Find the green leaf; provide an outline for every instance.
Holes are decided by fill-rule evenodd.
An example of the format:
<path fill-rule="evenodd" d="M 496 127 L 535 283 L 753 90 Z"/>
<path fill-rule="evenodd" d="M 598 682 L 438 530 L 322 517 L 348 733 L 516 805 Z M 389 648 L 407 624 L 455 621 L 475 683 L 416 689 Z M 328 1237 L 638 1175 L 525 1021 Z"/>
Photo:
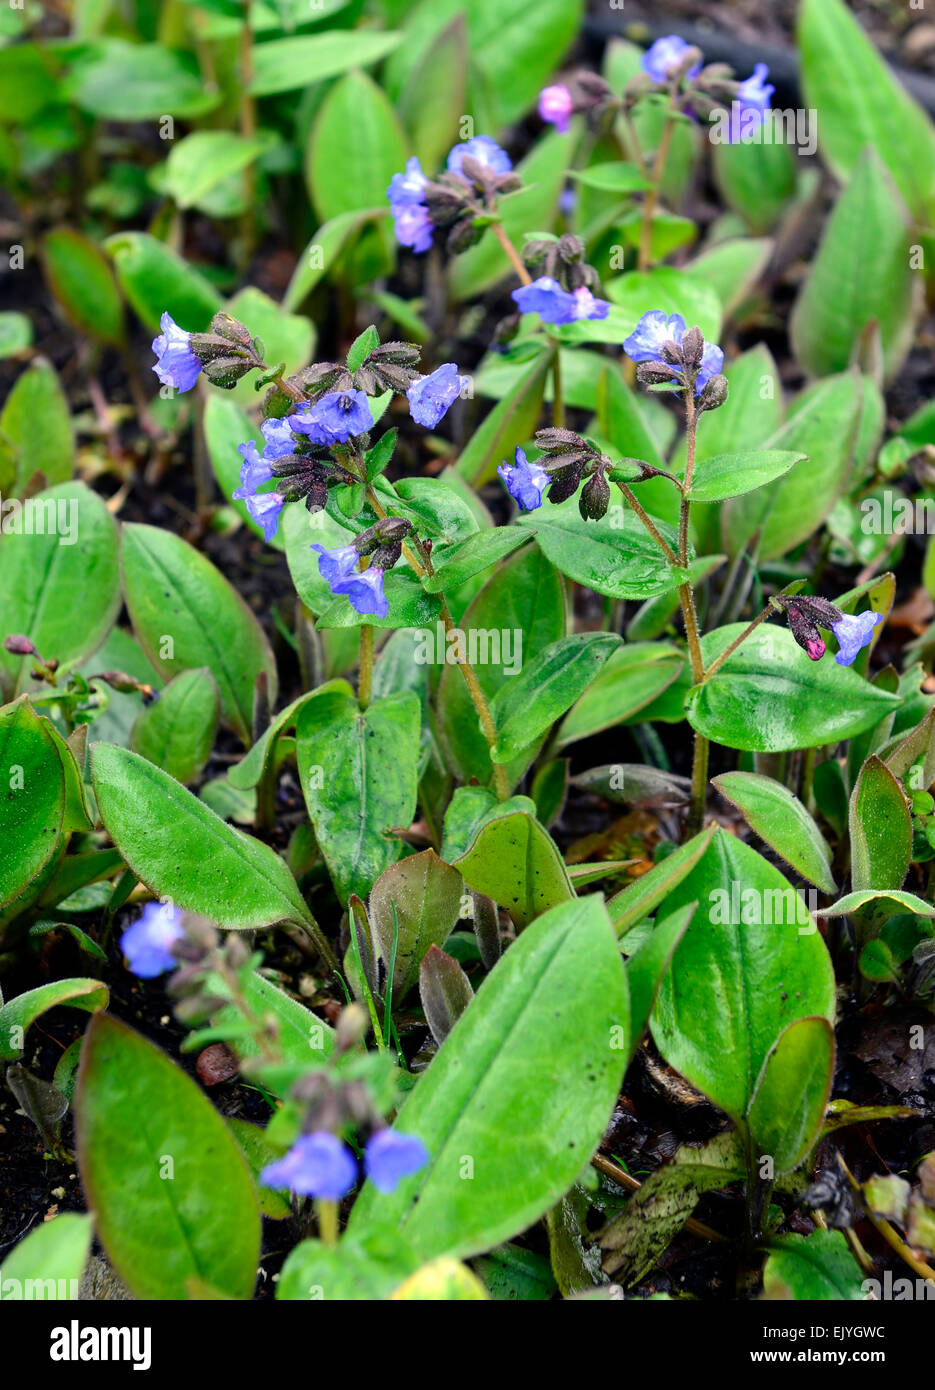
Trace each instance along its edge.
<path fill-rule="evenodd" d="M 219 696 L 216 683 L 208 668 L 193 668 L 174 678 L 159 694 L 158 698 L 140 713 L 131 734 L 130 748 L 186 785 L 194 781 L 203 769 L 212 751 L 219 713 Z"/>
<path fill-rule="evenodd" d="M 197 206 L 206 195 L 221 182 L 241 173 L 275 143 L 275 138 L 266 132 L 248 138 L 232 131 L 205 130 L 193 132 L 173 144 L 167 158 L 162 190 L 183 209 Z"/>
<path fill-rule="evenodd" d="M 463 109 L 476 113 L 479 132 L 486 129 L 492 134 L 523 116 L 558 66 L 579 30 L 583 8 L 580 0 L 542 0 L 532 11 L 519 0 L 474 0 L 466 7 L 462 0 L 422 0 L 407 12 L 403 42 L 387 63 L 386 84 L 392 96 L 397 96 L 408 84 L 430 45 L 456 14 L 463 13 L 467 21 L 471 64 L 468 105 Z M 542 226 L 536 220 L 528 226 Z"/>
<path fill-rule="evenodd" d="M 351 688 L 345 682 L 334 682 L 303 705 L 297 720 L 297 758 L 303 792 L 319 845 L 343 903 L 352 892 L 364 899 L 381 873 L 401 856 L 402 842 L 388 832 L 410 826 L 416 810 L 421 709 L 418 695 L 408 690 L 375 701 L 361 711 Z"/>
<path fill-rule="evenodd" d="M 484 419 L 459 457 L 456 466 L 458 474 L 476 488 L 493 479 L 500 462 L 513 463 L 515 449 L 531 435 L 539 419 L 547 376 L 552 362 L 552 351 L 544 351 L 537 355 L 495 407 Z"/>
<path fill-rule="evenodd" d="M 805 1017 L 788 1024 L 765 1060 L 748 1112 L 747 1123 L 758 1155 L 771 1156 L 776 1174 L 788 1173 L 799 1164 L 819 1137 L 829 1099 L 834 1069 L 834 1029 L 826 1017 Z"/>
<path fill-rule="evenodd" d="M 42 473 L 46 485 L 63 483 L 72 477 L 75 447 L 73 430 L 68 403 L 55 370 L 45 358 L 36 358 L 17 379 L 0 413 L 0 436 L 5 450 L 9 449 L 16 469 L 17 490 L 22 492 L 35 473 Z M 15 512 L 4 516 L 4 533 L 12 535 L 15 522 Z"/>
<path fill-rule="evenodd" d="M 713 169 L 716 183 L 727 206 L 740 215 L 755 233 L 765 233 L 772 229 L 795 194 L 797 161 L 791 149 L 781 141 L 775 141 L 750 144 L 740 142 L 713 144 Z"/>
<path fill-rule="evenodd" d="M 48 720 L 40 718 L 25 698 L 0 710 L 0 765 L 5 771 L 6 790 L 0 801 L 0 906 L 12 902 L 40 875 L 60 847 L 65 815 L 65 780 L 63 768 Z"/>
<path fill-rule="evenodd" d="M 927 219 L 935 183 L 935 137 L 930 119 L 894 76 L 843 0 L 803 0 L 799 13 L 798 40 L 801 54 L 804 106 L 821 111 L 818 132 L 821 154 L 842 181 L 853 171 L 866 145 L 871 145 L 888 168 L 915 216 Z M 875 94 L 872 102 L 865 99 L 868 92 Z"/>
<path fill-rule="evenodd" d="M 313 1069 L 322 1065 L 333 1052 L 335 1038 L 334 1031 L 307 1007 L 280 989 L 264 976 L 254 971 L 248 977 L 244 986 L 244 998 L 251 1011 L 261 1017 L 272 1016 L 277 1032 L 277 1042 L 287 1065 Z M 242 1058 L 261 1057 L 261 1048 L 252 1034 L 231 1036 L 229 1046 Z M 213 1026 L 221 1028 L 242 1023 L 242 1014 L 231 1004 L 220 1010 L 212 1020 Z M 284 1100 L 291 1087 L 294 1076 L 283 1086 L 276 1085 L 276 1079 L 268 1068 L 263 1074 L 263 1084 Z"/>
<path fill-rule="evenodd" d="M 45 659 L 57 659 L 61 665 L 79 665 L 100 646 L 111 627 L 120 604 L 117 530 L 102 499 L 80 482 L 62 483 L 29 499 L 32 510 L 21 517 L 23 531 L 7 531 L 0 543 L 0 604 L 5 632 L 26 634 Z M 35 659 L 15 656 L 0 647 L 0 679 L 7 690 L 25 689 L 33 685 L 30 673 Z M 32 515 L 32 533 L 25 530 Z M 11 518 L 7 514 L 3 522 L 9 527 Z"/>
<path fill-rule="evenodd" d="M 65 94 L 83 110 L 102 120 L 132 122 L 157 121 L 168 114 L 183 119 L 201 116 L 221 102 L 220 91 L 208 92 L 193 55 L 176 51 L 157 43 L 129 43 L 122 39 L 107 38 L 98 40 L 77 56 L 64 83 Z"/>
<path fill-rule="evenodd" d="M 520 795 L 515 795 L 502 802 L 498 801 L 493 791 L 485 787 L 471 785 L 456 788 L 444 815 L 444 829 L 441 856 L 446 862 L 452 863 L 465 852 L 483 825 L 499 816 L 518 811 L 526 811 L 536 816 L 536 804 L 531 798 Z"/>
<path fill-rule="evenodd" d="M 890 379 L 900 367 L 911 345 L 914 324 L 913 285 L 916 278 L 910 264 L 910 231 L 904 205 L 887 172 L 872 149 L 865 150 L 856 163 L 850 181 L 831 213 L 819 248 L 797 298 L 790 321 L 791 340 L 796 358 L 813 376 L 826 376 L 847 368 L 864 331 L 871 322 L 879 329 L 885 379 Z"/>
<path fill-rule="evenodd" d="M 313 920 L 293 878 L 280 857 L 266 845 L 225 823 L 206 805 L 167 774 L 138 755 L 103 743 L 92 746 L 92 778 L 102 820 L 129 867 L 156 895 L 206 917 L 226 929 L 254 929 L 286 920 L 302 924 Z"/>
<path fill-rule="evenodd" d="M 758 773 L 736 771 L 721 774 L 711 780 L 724 797 L 739 810 L 756 834 L 802 877 L 829 895 L 837 891 L 831 872 L 831 850 L 814 820 L 800 800 L 780 782 Z"/>
<path fill-rule="evenodd" d="M 357 29 L 352 37 L 342 30 L 274 39 L 255 46 L 253 54 L 253 77 L 248 90 L 255 96 L 266 96 L 309 86 L 346 72 L 351 68 L 365 67 L 377 62 L 398 47 L 403 37 L 402 33 Z"/>
<path fill-rule="evenodd" d="M 410 75 L 399 96 L 398 105 L 403 125 L 412 132 L 414 148 L 424 170 L 429 173 L 441 167 L 448 151 L 459 139 L 459 122 L 466 109 L 466 91 L 469 68 L 465 14 L 458 12 L 435 37 Z"/>
<path fill-rule="evenodd" d="M 51 1008 L 64 1005 L 91 1013 L 107 1008 L 109 993 L 107 986 L 98 980 L 87 978 L 71 978 L 44 985 L 15 996 L 0 1008 L 0 1060 L 10 1061 L 22 1056 L 25 1044 L 22 1036 L 34 1021 Z"/>
<path fill-rule="evenodd" d="M 121 555 L 125 599 L 135 632 L 146 655 L 163 678 L 170 679 L 182 671 L 207 666 L 218 684 L 223 718 L 230 723 L 244 743 L 249 745 L 256 677 L 262 672 L 267 676 L 270 703 L 275 703 L 278 682 L 274 660 L 267 638 L 251 610 L 210 561 L 180 537 L 157 527 L 135 523 L 124 526 Z"/>
<path fill-rule="evenodd" d="M 698 326 L 708 341 L 717 341 L 721 326 L 722 306 L 716 291 L 702 279 L 689 272 L 667 267 L 661 267 L 646 271 L 630 271 L 605 283 L 605 290 L 609 299 L 621 309 L 628 323 L 627 333 L 632 332 L 641 317 L 652 310 L 663 310 L 667 315 L 680 314 L 688 326 Z"/>
<path fill-rule="evenodd" d="M 900 890 L 862 890 L 849 893 L 832 905 L 818 910 L 818 915 L 825 917 L 834 917 L 855 914 L 872 902 L 892 903 L 894 910 L 913 913 L 925 917 L 935 917 L 935 905 L 920 898 L 914 894 Z"/>
<path fill-rule="evenodd" d="M 620 938 L 651 913 L 691 872 L 708 850 L 715 831 L 715 826 L 710 826 L 664 857 L 646 873 L 627 886 L 609 900 L 607 906 L 617 934 Z"/>
<path fill-rule="evenodd" d="M 118 232 L 106 240 L 105 248 L 113 260 L 118 280 L 132 307 L 147 329 L 159 333 L 161 315 L 166 311 L 184 329 L 191 332 L 205 331 L 213 315 L 224 307 L 220 295 L 204 277 L 166 246 L 147 232 Z"/>
<path fill-rule="evenodd" d="M 469 579 L 505 558 L 530 540 L 528 533 L 511 526 L 501 526 L 477 532 L 452 546 L 438 546 L 433 553 L 434 574 L 423 581 L 423 586 L 429 593 L 454 592 Z"/>
<path fill-rule="evenodd" d="M 613 504 L 603 521 L 586 520 L 581 517 L 576 498 L 519 516 L 516 524 L 534 530 L 540 548 L 560 571 L 576 581 L 612 598 L 641 600 L 677 587 L 680 582 L 678 572 L 671 569 L 655 542 L 629 507 Z M 677 538 L 663 522 L 658 528 L 670 544 L 677 546 Z"/>
<path fill-rule="evenodd" d="M 851 669 L 827 660 L 811 662 L 786 629 L 771 624 L 765 638 L 752 637 L 743 643 L 708 681 L 690 691 L 686 707 L 689 724 L 710 739 L 736 749 L 759 752 L 771 752 L 819 747 L 852 737 L 876 724 L 888 711 L 897 707 L 900 698 L 874 686 Z M 739 623 L 719 628 L 702 638 L 702 654 L 707 667 L 746 627 Z"/>
<path fill-rule="evenodd" d="M 800 1017 L 818 1016 L 834 1020 L 834 977 L 827 949 L 803 903 L 786 879 L 754 850 L 718 828 L 707 852 L 666 899 L 666 914 L 691 901 L 700 904 L 661 987 L 651 1023 L 653 1038 L 665 1059 L 738 1123 L 745 1117 L 766 1059 L 785 1028 Z"/>
<path fill-rule="evenodd" d="M 379 953 L 388 972 L 395 952 L 392 991 L 393 1002 L 401 1001 L 418 980 L 421 963 L 432 944 L 442 947 L 458 921 L 463 887 L 461 874 L 438 857 L 431 848 L 386 868 L 372 887 L 369 904 L 369 919 Z"/>
<path fill-rule="evenodd" d="M 445 660 L 438 693 L 438 733 L 448 761 L 459 780 L 489 782 L 492 772 L 488 748 L 457 657 L 465 654 L 470 661 L 488 704 L 502 687 L 517 679 L 523 663 L 532 661 L 541 650 L 564 635 L 566 622 L 563 590 L 560 578 L 537 547 L 526 548 L 501 565 L 480 591 L 461 618 L 457 644 L 435 645 L 435 661 Z M 532 749 L 508 769 L 511 780 L 518 780 L 533 753 Z"/>
<path fill-rule="evenodd" d="M 387 97 L 367 74 L 352 70 L 331 88 L 318 113 L 306 155 L 306 178 L 317 213 L 324 220 L 335 218 L 339 214 L 382 205 L 393 174 L 403 169 L 406 161 L 406 140 L 398 119 Z M 355 45 L 348 44 L 346 36 L 335 34 L 328 37 L 353 58 Z"/>
<path fill-rule="evenodd" d="M 44 1302 L 50 1299 L 50 1282 L 54 1281 L 53 1299 L 77 1300 L 78 1287 L 90 1250 L 93 1233 L 93 1217 L 87 1213 L 66 1212 L 36 1227 L 14 1247 L 0 1267 L 0 1286 L 4 1291 L 4 1300 L 41 1298 Z"/>
<path fill-rule="evenodd" d="M 345 1234 L 337 1246 L 329 1246 L 317 1240 L 304 1240 L 292 1249 L 284 1265 L 276 1290 L 276 1300 L 303 1301 L 322 1299 L 344 1301 L 376 1301 L 386 1299 L 421 1263 L 420 1256 L 396 1228 L 379 1225 L 369 1227 L 359 1232 Z"/>
<path fill-rule="evenodd" d="M 556 747 L 562 747 L 631 719 L 672 684 L 683 669 L 684 657 L 677 647 L 663 643 L 629 643 L 613 652 L 600 674 L 579 698 L 564 720 L 558 732 Z"/>
<path fill-rule="evenodd" d="M 693 501 L 705 503 L 717 502 L 749 492 L 785 474 L 795 465 L 805 460 L 806 456 L 799 452 L 772 450 L 761 450 L 747 453 L 718 455 L 700 460 L 696 466 L 691 485 L 686 494 Z"/>
<path fill-rule="evenodd" d="M 366 1184 L 352 1213 L 349 1231 L 354 1236 L 378 1221 L 397 1225 L 428 1259 L 443 1253 L 463 1257 L 484 1251 L 530 1227 L 568 1190 L 596 1147 L 615 1103 L 626 1051 L 629 1013 L 626 984 L 612 929 L 600 899 L 594 896 L 558 905 L 529 928 L 498 962 L 404 1105 L 396 1124 L 401 1132 L 419 1135 L 430 1153 L 430 1163 L 387 1195 Z M 472 1181 L 464 1181 L 464 1156 L 472 1158 Z M 548 1074 L 548 1084 L 530 1084 L 530 1079 Z"/>
<path fill-rule="evenodd" d="M 287 1219 L 291 1214 L 291 1206 L 287 1195 L 268 1188 L 259 1182 L 259 1174 L 264 1167 L 278 1159 L 282 1155 L 268 1143 L 263 1128 L 239 1117 L 227 1116 L 226 1122 L 248 1165 L 256 1187 L 258 1204 L 263 1215 L 274 1220 Z"/>
<path fill-rule="evenodd" d="M 652 185 L 636 164 L 625 161 L 614 161 L 592 165 L 582 170 L 571 171 L 572 177 L 589 187 L 624 194 L 649 189 Z"/>
<path fill-rule="evenodd" d="M 500 208 L 503 230 L 514 246 L 521 245 L 525 233 L 531 228 L 551 229 L 555 221 L 558 201 L 571 157 L 571 136 L 551 133 L 539 139 L 528 154 L 515 168 L 523 182 L 524 188 L 503 201 Z M 460 300 L 474 297 L 514 274 L 493 231 L 487 229 L 478 244 L 457 258 L 451 268 L 450 282 L 453 294 Z M 526 9 L 526 23 L 530 15 Z"/>
<path fill-rule="evenodd" d="M 729 318 L 750 300 L 770 260 L 774 244 L 773 239 L 762 237 L 736 237 L 717 243 L 695 258 L 688 268 L 697 275 L 702 276 L 714 287 L 723 304 L 725 318 Z M 751 352 L 769 357 L 769 351 L 764 345 L 759 344 L 735 361 L 739 362 Z M 709 412 L 701 419 L 708 419 L 723 411 L 723 406 L 716 412 Z"/>
<path fill-rule="evenodd" d="M 700 1163 L 671 1163 L 659 1169 L 644 1181 L 639 1191 L 629 1198 L 622 1213 L 600 1232 L 600 1246 L 606 1253 L 602 1266 L 605 1272 L 614 1274 L 616 1282 L 629 1285 L 637 1282 L 651 1270 L 660 1256 L 685 1224 L 704 1192 L 729 1186 L 739 1176 L 731 1169 L 711 1167 Z"/>
<path fill-rule="evenodd" d="M 491 755 L 495 762 L 508 763 L 548 730 L 557 719 L 591 686 L 609 658 L 622 645 L 618 634 L 587 632 L 562 638 L 542 649 L 531 662 L 525 664 L 521 673 L 500 688 L 491 705 L 491 712 L 497 732 L 497 743 Z"/>
<path fill-rule="evenodd" d="M 626 969 L 631 1005 L 630 1047 L 626 1065 L 632 1060 L 645 1032 L 663 980 L 677 948 L 689 926 L 698 904 L 689 903 L 655 924 L 651 933 L 626 960 Z"/>
<path fill-rule="evenodd" d="M 820 381 L 798 399 L 788 420 L 767 442 L 770 448 L 799 451 L 806 458 L 782 477 L 753 494 L 729 501 L 721 511 L 721 532 L 725 548 L 733 555 L 748 542 L 756 530 L 760 530 L 759 555 L 766 560 L 788 552 L 818 529 L 848 481 L 861 413 L 863 390 L 859 374 L 852 371 Z"/>
<path fill-rule="evenodd" d="M 121 346 L 125 340 L 122 303 L 115 281 L 111 264 L 99 247 L 80 232 L 68 227 L 56 227 L 46 234 L 42 244 L 42 255 L 45 274 L 50 288 L 71 322 L 80 332 L 108 345 Z"/>
<path fill-rule="evenodd" d="M 83 1046 L 75 1104 L 78 1155 L 84 1192 L 95 1217 L 96 1231 L 114 1269 L 138 1299 L 183 1300 L 192 1296 L 192 1282 L 204 1282 L 226 1297 L 248 1299 L 253 1292 L 260 1247 L 260 1214 L 249 1168 L 227 1125 L 195 1083 L 160 1050 L 112 1017 L 99 1016 L 88 1029 Z"/>
<path fill-rule="evenodd" d="M 912 820 L 902 786 L 887 766 L 874 754 L 864 763 L 851 797 L 849 808 L 849 833 L 851 849 L 851 879 L 853 893 L 871 890 L 886 891 L 900 888 L 907 874 L 912 857 Z"/>
<path fill-rule="evenodd" d="M 602 435 L 623 457 L 639 459 L 659 468 L 664 467 L 665 461 L 662 449 L 643 410 L 641 399 L 627 386 L 618 368 L 608 366 L 602 370 L 597 382 L 596 407 L 599 425 Z M 678 495 L 669 483 L 673 497 Z"/>
<path fill-rule="evenodd" d="M 33 328 L 30 319 L 24 314 L 14 311 L 1 311 L 0 316 L 0 359 L 16 355 L 31 346 L 33 339 Z"/>
<path fill-rule="evenodd" d="M 306 247 L 299 259 L 282 301 L 282 308 L 287 311 L 296 311 L 333 265 L 345 247 L 368 222 L 377 221 L 389 215 L 389 205 L 385 202 L 372 208 L 340 213 L 323 224 Z"/>
<path fill-rule="evenodd" d="M 862 1286 L 861 1270 L 840 1231 L 819 1230 L 808 1236 L 793 1234 L 773 1238 L 769 1244 L 770 1253 L 764 1268 L 764 1295 L 766 1299 L 788 1301 L 831 1301 L 864 1300 L 867 1294 Z"/>
<path fill-rule="evenodd" d="M 491 898 L 508 909 L 519 932 L 552 907 L 574 897 L 574 891 L 559 850 L 545 829 L 527 811 L 517 811 L 491 818 L 480 829 L 465 853 L 454 862 L 468 887 Z"/>

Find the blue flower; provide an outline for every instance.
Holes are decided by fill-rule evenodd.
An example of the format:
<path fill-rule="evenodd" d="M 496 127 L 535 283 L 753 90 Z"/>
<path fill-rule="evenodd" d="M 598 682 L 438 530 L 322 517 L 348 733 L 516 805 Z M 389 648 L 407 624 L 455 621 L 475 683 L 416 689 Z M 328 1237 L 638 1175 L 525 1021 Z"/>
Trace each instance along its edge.
<path fill-rule="evenodd" d="M 445 363 L 430 374 L 417 377 L 408 388 L 407 395 L 413 420 L 427 428 L 434 428 L 460 394 L 467 381 L 466 377 L 459 376 L 455 363 Z"/>
<path fill-rule="evenodd" d="M 271 1189 L 289 1188 L 295 1193 L 323 1200 L 337 1201 L 347 1193 L 357 1180 L 357 1165 L 352 1151 L 330 1132 L 318 1131 L 300 1137 L 283 1158 L 264 1167 L 259 1174 L 260 1182 Z"/>
<path fill-rule="evenodd" d="M 170 903 L 159 903 L 151 902 L 146 905 L 140 917 L 121 935 L 121 949 L 131 971 L 142 978 L 149 979 L 176 968 L 180 962 L 171 954 L 170 947 L 184 935 L 180 912 Z"/>
<path fill-rule="evenodd" d="M 369 1141 L 365 1149 L 364 1162 L 366 1175 L 380 1192 L 388 1193 L 393 1191 L 401 1179 L 415 1173 L 429 1162 L 430 1155 L 422 1141 L 416 1136 L 399 1132 L 394 1129 L 385 1128 L 378 1131 Z"/>
<path fill-rule="evenodd" d="M 429 249 L 432 243 L 434 227 L 427 208 L 420 203 L 409 205 L 398 204 L 393 209 L 394 233 L 399 244 L 412 250 L 417 253 L 423 253 Z"/>
<path fill-rule="evenodd" d="M 770 70 L 765 63 L 758 63 L 750 77 L 740 84 L 731 107 L 728 129 L 728 138 L 730 143 L 741 141 L 747 133 L 755 131 L 762 122 L 765 112 L 769 109 L 771 97 L 775 90 L 774 85 L 764 82 Z"/>
<path fill-rule="evenodd" d="M 490 136 L 482 135 L 473 138 L 466 142 L 455 145 L 449 153 L 447 160 L 448 170 L 461 174 L 463 157 L 469 156 L 488 168 L 494 173 L 501 174 L 509 172 L 512 168 L 512 163 L 506 152 Z"/>
<path fill-rule="evenodd" d="M 422 169 L 419 159 L 413 155 L 407 162 L 405 172 L 395 174 L 387 190 L 387 197 L 393 207 L 420 204 L 428 180 Z"/>
<path fill-rule="evenodd" d="M 559 133 L 567 133 L 573 111 L 573 99 L 567 87 L 560 85 L 552 85 L 545 88 L 539 93 L 538 114 L 544 122 L 554 124 Z"/>
<path fill-rule="evenodd" d="M 596 299 L 587 287 L 581 287 L 572 292 L 567 291 L 552 277 L 544 276 L 512 292 L 513 299 L 522 313 L 538 313 L 544 322 L 553 325 L 561 325 L 584 319 L 604 319 L 610 310 L 608 302 Z"/>
<path fill-rule="evenodd" d="M 365 433 L 373 427 L 373 420 L 366 394 L 358 390 L 328 392 L 312 405 L 302 404 L 290 418 L 293 432 L 305 434 L 315 443 L 328 447 L 339 442 L 344 442 L 350 437 Z"/>
<path fill-rule="evenodd" d="M 884 614 L 867 610 L 857 615 L 845 615 L 837 622 L 833 624 L 831 629 L 839 644 L 839 649 L 835 658 L 837 664 L 851 666 L 862 648 L 869 645 L 876 625 L 883 621 Z"/>
<path fill-rule="evenodd" d="M 380 619 L 388 617 L 388 601 L 384 592 L 384 569 L 372 566 L 362 572 L 353 573 L 336 583 L 331 583 L 332 594 L 346 596 L 357 613 L 361 615 L 374 615 Z"/>
<path fill-rule="evenodd" d="M 202 364 L 191 350 L 191 334 L 178 326 L 167 312 L 163 312 L 160 322 L 162 333 L 152 341 L 152 350 L 157 354 L 157 361 L 152 369 L 164 385 L 172 386 L 181 393 L 192 389 L 202 369 Z"/>
<path fill-rule="evenodd" d="M 240 477 L 240 486 L 232 494 L 234 499 L 243 500 L 255 493 L 261 485 L 271 480 L 274 475 L 271 465 L 260 453 L 255 442 L 251 440 L 238 446 L 238 450 L 243 460 Z"/>
<path fill-rule="evenodd" d="M 667 317 L 663 310 L 648 312 L 641 317 L 632 334 L 624 340 L 623 349 L 630 358 L 637 362 L 653 362 L 675 372 L 674 368 L 662 358 L 662 347 L 669 340 L 679 346 L 686 331 L 686 323 L 680 314 L 673 314 Z M 696 381 L 695 394 L 699 394 L 709 379 L 721 372 L 724 358 L 723 351 L 715 344 L 705 342 L 701 364 Z"/>
<path fill-rule="evenodd" d="M 263 458 L 269 460 L 294 454 L 296 441 L 292 430 L 291 415 L 281 418 L 273 417 L 262 420 L 260 427 L 265 443 L 262 453 Z"/>
<path fill-rule="evenodd" d="M 651 47 L 643 56 L 640 67 L 658 84 L 666 83 L 682 62 L 685 53 L 691 45 L 677 35 L 669 35 L 656 40 Z M 701 63 L 690 69 L 688 76 L 693 79 L 701 70 Z"/>
<path fill-rule="evenodd" d="M 318 565 L 321 576 L 331 585 L 344 579 L 355 570 L 360 557 L 353 544 L 331 549 L 327 549 L 318 544 L 312 544 L 311 548 L 319 553 Z"/>
<path fill-rule="evenodd" d="M 280 493 L 273 491 L 268 493 L 247 495 L 243 497 L 247 511 L 255 523 L 261 527 L 266 543 L 271 542 L 278 528 L 279 519 L 285 499 Z"/>
<path fill-rule="evenodd" d="M 515 452 L 515 464 L 510 465 L 503 461 L 497 470 L 509 494 L 523 510 L 530 511 L 540 508 L 543 494 L 550 481 L 549 476 L 539 464 L 529 462 L 523 450 L 517 445 Z"/>

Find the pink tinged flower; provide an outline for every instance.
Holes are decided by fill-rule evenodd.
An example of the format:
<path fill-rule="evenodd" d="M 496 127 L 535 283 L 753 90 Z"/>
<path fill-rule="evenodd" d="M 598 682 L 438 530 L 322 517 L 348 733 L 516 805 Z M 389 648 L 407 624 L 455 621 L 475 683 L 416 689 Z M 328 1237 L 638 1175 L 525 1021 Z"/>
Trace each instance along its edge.
<path fill-rule="evenodd" d="M 550 481 L 549 476 L 539 464 L 529 462 L 523 450 L 518 445 L 515 450 L 515 462 L 512 466 L 503 461 L 497 470 L 509 494 L 523 510 L 530 511 L 541 507 L 543 494 Z"/>
<path fill-rule="evenodd" d="M 378 1190 L 385 1193 L 393 1192 L 400 1180 L 417 1172 L 429 1162 L 430 1155 L 422 1141 L 416 1136 L 400 1132 L 393 1129 L 385 1128 L 378 1131 L 369 1141 L 365 1149 L 364 1164 L 366 1175 Z"/>
<path fill-rule="evenodd" d="M 171 954 L 171 947 L 184 936 L 180 913 L 172 904 L 151 902 L 145 906 L 141 915 L 121 936 L 121 950 L 131 971 L 142 978 L 149 979 L 175 969 L 180 962 Z"/>
<path fill-rule="evenodd" d="M 158 358 L 152 369 L 163 384 L 182 392 L 192 389 L 202 369 L 202 364 L 191 350 L 191 334 L 178 326 L 168 312 L 163 312 L 160 322 L 162 333 L 153 340 L 152 347 Z"/>
<path fill-rule="evenodd" d="M 357 1179 L 357 1165 L 352 1151 L 330 1132 L 318 1131 L 300 1137 L 283 1158 L 264 1167 L 259 1174 L 260 1183 L 277 1190 L 287 1188 L 298 1194 L 322 1200 L 337 1201 L 352 1188 Z"/>
<path fill-rule="evenodd" d="M 538 114 L 544 122 L 554 124 L 559 133 L 567 133 L 573 111 L 573 100 L 567 87 L 560 85 L 551 85 L 541 90 L 538 106 Z"/>
<path fill-rule="evenodd" d="M 810 659 L 814 661 L 818 660 L 824 655 L 826 648 L 824 641 L 820 638 L 810 639 L 805 643 L 805 649 Z"/>
<path fill-rule="evenodd" d="M 587 287 L 580 287 L 571 293 L 575 302 L 572 311 L 572 320 L 599 320 L 607 317 L 610 307 L 609 302 L 596 298 Z"/>
<path fill-rule="evenodd" d="M 845 615 L 832 625 L 832 631 L 839 644 L 839 649 L 835 658 L 837 664 L 851 666 L 861 650 L 871 642 L 874 628 L 885 619 L 883 614 L 867 610 L 857 615 Z"/>

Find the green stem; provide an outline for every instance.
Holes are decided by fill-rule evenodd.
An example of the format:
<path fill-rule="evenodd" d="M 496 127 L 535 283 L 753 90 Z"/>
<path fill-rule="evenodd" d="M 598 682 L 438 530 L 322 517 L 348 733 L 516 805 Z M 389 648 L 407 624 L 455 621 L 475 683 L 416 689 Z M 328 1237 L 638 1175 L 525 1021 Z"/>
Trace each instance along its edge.
<path fill-rule="evenodd" d="M 652 519 L 639 502 L 635 495 L 627 484 L 618 482 L 618 487 L 646 529 L 656 542 L 671 565 L 678 566 L 679 561 L 678 557 L 662 536 Z"/>
<path fill-rule="evenodd" d="M 771 601 L 760 615 L 751 621 L 747 626 L 712 663 L 703 674 L 703 679 L 706 681 L 714 675 L 733 653 L 771 613 L 775 611 Z"/>
<path fill-rule="evenodd" d="M 332 1248 L 337 1246 L 339 1229 L 338 1216 L 338 1205 L 335 1201 L 320 1199 L 316 1201 L 316 1209 L 320 1237 L 323 1243 Z"/>
<path fill-rule="evenodd" d="M 560 347 L 559 341 L 550 335 L 550 341 L 553 346 L 552 371 L 553 387 L 552 422 L 554 428 L 564 428 L 565 416 L 561 364 Z"/>
<path fill-rule="evenodd" d="M 642 271 L 649 269 L 652 263 L 652 225 L 657 205 L 661 182 L 665 169 L 675 125 L 673 117 L 676 109 L 678 98 L 677 88 L 673 87 L 670 93 L 669 104 L 666 120 L 661 135 L 651 176 L 652 187 L 646 192 L 643 202 L 640 239 L 637 270 Z"/>
<path fill-rule="evenodd" d="M 524 286 L 532 283 L 532 278 L 530 274 L 500 223 L 495 221 L 492 225 L 492 229 L 504 252 Z"/>

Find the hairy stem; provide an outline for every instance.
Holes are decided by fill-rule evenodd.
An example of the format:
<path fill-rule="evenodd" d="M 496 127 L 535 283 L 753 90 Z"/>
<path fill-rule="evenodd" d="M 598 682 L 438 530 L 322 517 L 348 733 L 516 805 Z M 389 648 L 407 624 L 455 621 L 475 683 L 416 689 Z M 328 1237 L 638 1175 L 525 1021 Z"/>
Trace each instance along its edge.
<path fill-rule="evenodd" d="M 532 277 L 523 263 L 518 253 L 503 228 L 501 223 L 493 222 L 491 227 L 504 252 L 523 284 L 528 285 L 532 283 Z"/>
<path fill-rule="evenodd" d="M 640 240 L 637 270 L 642 271 L 649 269 L 652 263 L 652 225 L 658 201 L 660 186 L 670 149 L 675 123 L 673 118 L 678 98 L 677 89 L 673 87 L 670 96 L 669 106 L 655 158 L 651 178 L 652 187 L 646 192 L 643 202 Z"/>

